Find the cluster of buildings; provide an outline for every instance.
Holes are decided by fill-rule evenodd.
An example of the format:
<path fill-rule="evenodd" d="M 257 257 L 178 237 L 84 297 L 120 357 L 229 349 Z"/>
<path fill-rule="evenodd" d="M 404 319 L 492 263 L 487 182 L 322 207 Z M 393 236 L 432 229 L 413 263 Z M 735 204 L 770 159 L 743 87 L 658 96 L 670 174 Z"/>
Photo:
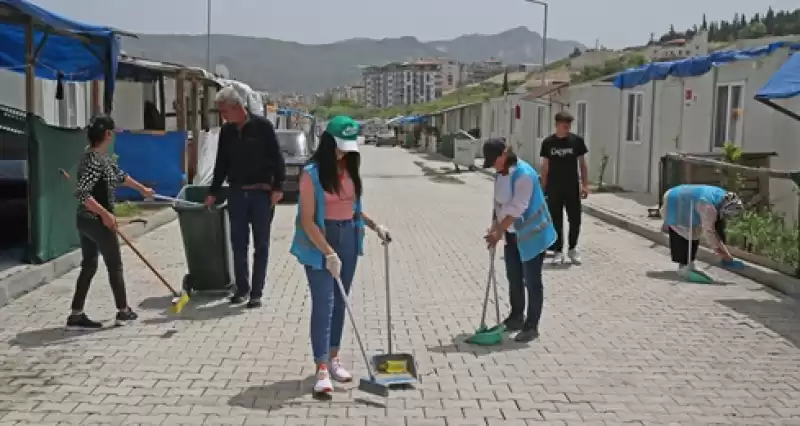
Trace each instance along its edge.
<path fill-rule="evenodd" d="M 463 86 L 484 81 L 506 71 L 512 72 L 527 71 L 538 68 L 539 65 L 505 64 L 500 60 L 491 58 L 481 62 L 463 63 L 448 58 L 423 58 L 412 61 L 392 62 L 387 64 L 366 66 L 362 68 L 362 83 L 336 87 L 316 95 L 317 99 L 324 98 L 331 102 L 351 101 L 369 108 L 389 108 L 394 106 L 424 103 L 436 100 L 445 94 Z"/>

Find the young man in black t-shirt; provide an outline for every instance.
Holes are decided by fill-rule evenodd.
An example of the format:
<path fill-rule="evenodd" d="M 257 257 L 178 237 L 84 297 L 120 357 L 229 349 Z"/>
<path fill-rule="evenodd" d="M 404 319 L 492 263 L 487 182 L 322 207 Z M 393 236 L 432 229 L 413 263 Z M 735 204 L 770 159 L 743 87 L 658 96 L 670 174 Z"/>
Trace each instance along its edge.
<path fill-rule="evenodd" d="M 550 212 L 557 235 L 557 240 L 551 248 L 555 253 L 554 263 L 564 263 L 563 244 L 563 211 L 566 210 L 569 225 L 568 244 L 568 256 L 573 263 L 580 264 L 581 259 L 576 247 L 580 231 L 581 219 L 581 199 L 588 197 L 588 169 L 585 156 L 588 150 L 582 137 L 571 133 L 571 125 L 574 119 L 568 112 L 563 111 L 556 114 L 555 118 L 556 132 L 543 140 L 540 153 L 542 159 L 541 176 Z"/>

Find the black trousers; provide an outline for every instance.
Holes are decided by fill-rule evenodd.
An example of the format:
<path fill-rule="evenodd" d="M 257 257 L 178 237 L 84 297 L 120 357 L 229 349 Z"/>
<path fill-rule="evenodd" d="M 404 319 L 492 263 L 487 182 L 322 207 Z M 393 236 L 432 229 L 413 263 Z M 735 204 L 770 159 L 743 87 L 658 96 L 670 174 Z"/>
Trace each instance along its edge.
<path fill-rule="evenodd" d="M 682 266 L 687 265 L 695 260 L 697 252 L 699 248 L 700 240 L 695 240 L 691 241 L 691 248 L 688 240 L 680 235 L 671 228 L 669 228 L 669 238 L 670 252 L 672 261 Z M 718 238 L 724 243 L 726 242 L 725 231 L 725 220 L 719 219 L 715 224 L 715 228 Z"/>
<path fill-rule="evenodd" d="M 83 311 L 91 282 L 98 269 L 99 256 L 102 255 L 108 274 L 116 306 L 120 310 L 128 308 L 125 285 L 123 276 L 121 252 L 116 233 L 107 227 L 98 219 L 88 218 L 78 216 L 77 221 L 82 256 L 81 269 L 79 274 L 71 307 L 72 311 Z"/>
<path fill-rule="evenodd" d="M 505 233 L 504 255 L 507 278 L 509 282 L 509 295 L 511 310 L 510 317 L 517 319 L 524 319 L 524 328 L 538 330 L 543 308 L 543 285 L 542 274 L 545 252 L 523 263 L 517 244 L 516 233 Z M 526 308 L 526 292 L 527 294 L 527 311 Z"/>
<path fill-rule="evenodd" d="M 568 248 L 573 249 L 577 246 L 581 225 L 581 220 L 582 214 L 580 189 L 577 186 L 573 189 L 564 189 L 552 190 L 547 192 L 547 202 L 557 236 L 556 241 L 550 249 L 557 252 L 563 252 L 563 214 L 565 209 L 569 224 L 568 239 Z"/>

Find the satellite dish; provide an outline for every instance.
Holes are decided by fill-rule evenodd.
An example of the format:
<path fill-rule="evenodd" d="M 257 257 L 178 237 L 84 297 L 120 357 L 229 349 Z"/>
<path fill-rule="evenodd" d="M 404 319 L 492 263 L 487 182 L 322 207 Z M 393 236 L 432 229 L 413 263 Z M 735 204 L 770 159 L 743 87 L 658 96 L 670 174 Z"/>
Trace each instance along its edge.
<path fill-rule="evenodd" d="M 225 65 L 221 64 L 216 64 L 214 73 L 223 78 L 228 79 L 230 78 L 230 72 L 228 68 Z"/>

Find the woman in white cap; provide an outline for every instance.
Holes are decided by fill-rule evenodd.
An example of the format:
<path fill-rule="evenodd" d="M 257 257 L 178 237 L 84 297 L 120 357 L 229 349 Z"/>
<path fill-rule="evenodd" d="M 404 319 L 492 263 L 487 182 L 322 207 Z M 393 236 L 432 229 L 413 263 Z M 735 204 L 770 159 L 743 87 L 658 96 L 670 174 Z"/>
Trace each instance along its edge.
<path fill-rule="evenodd" d="M 320 139 L 320 144 L 300 178 L 300 192 L 295 232 L 290 252 L 304 265 L 312 301 L 310 331 L 313 355 L 317 370 L 317 381 L 313 389 L 315 394 L 329 395 L 333 390 L 332 379 L 339 382 L 350 382 L 353 376 L 343 367 L 338 356 L 344 326 L 345 308 L 336 280 L 340 279 L 345 291 L 349 293 L 355 273 L 358 256 L 363 254 L 364 227 L 372 229 L 385 244 L 391 241 L 389 231 L 383 226 L 376 224 L 362 209 L 362 183 L 359 172 L 360 160 L 358 149 L 358 139 L 359 127 L 356 121 L 347 116 L 337 116 L 330 121 Z"/>

